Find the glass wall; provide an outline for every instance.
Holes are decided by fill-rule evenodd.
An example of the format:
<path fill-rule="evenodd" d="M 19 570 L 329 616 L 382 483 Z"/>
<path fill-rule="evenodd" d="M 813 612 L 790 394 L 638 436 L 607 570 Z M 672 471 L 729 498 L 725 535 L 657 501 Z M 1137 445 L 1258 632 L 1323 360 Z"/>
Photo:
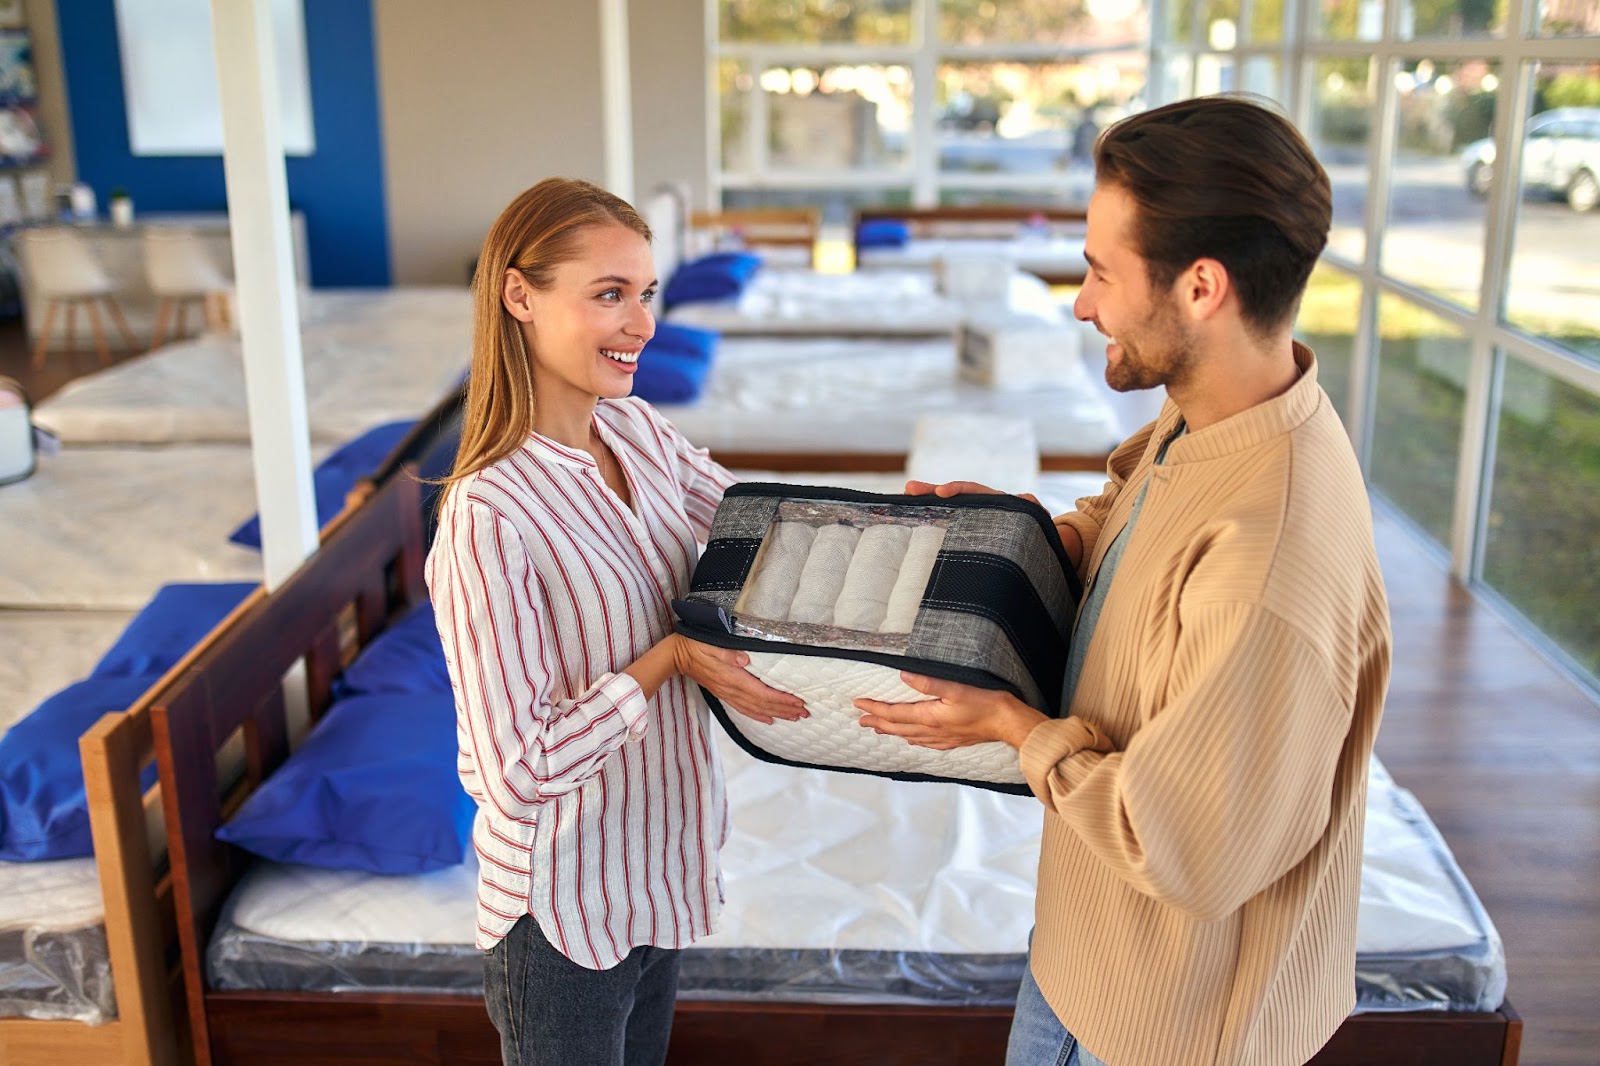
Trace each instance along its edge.
<path fill-rule="evenodd" d="M 806 202 L 799 189 L 837 188 L 834 214 L 843 214 L 845 192 L 910 186 L 917 205 L 992 199 L 1082 205 L 1092 185 L 1090 150 L 1100 128 L 1148 104 L 1149 17 L 1144 0 L 1099 0 L 1069 5 L 1050 0 L 709 0 L 717 22 L 713 92 L 722 130 L 715 183 L 725 203 L 740 202 L 750 190 L 795 190 L 786 202 Z M 1276 74 L 1251 68 L 1243 78 L 1276 82 Z"/>
<path fill-rule="evenodd" d="M 706 0 L 718 26 L 711 91 L 721 126 L 716 181 L 723 202 L 1084 202 L 1092 184 L 1087 148 L 1103 126 L 1144 107 L 1209 92 L 1246 90 L 1274 100 L 1304 131 L 1331 178 L 1335 211 L 1327 252 L 1309 287 L 1295 333 L 1319 354 L 1319 378 L 1345 422 L 1375 492 L 1448 557 L 1457 576 L 1489 591 L 1591 685 L 1600 665 L 1600 429 L 1600 0 L 1084 0 Z"/>

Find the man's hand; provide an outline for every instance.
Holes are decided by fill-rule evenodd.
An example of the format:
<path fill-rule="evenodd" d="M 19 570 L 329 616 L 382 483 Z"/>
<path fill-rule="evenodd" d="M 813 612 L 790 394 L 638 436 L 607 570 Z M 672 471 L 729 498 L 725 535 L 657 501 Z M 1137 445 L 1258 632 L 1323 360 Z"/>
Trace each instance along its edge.
<path fill-rule="evenodd" d="M 771 724 L 778 719 L 793 721 L 810 716 L 800 697 L 769 687 L 745 669 L 750 660 L 744 652 L 716 647 L 677 634 L 676 661 L 678 671 L 702 686 L 727 707 L 764 724 Z"/>
<path fill-rule="evenodd" d="M 1001 491 L 975 482 L 963 481 L 955 481 L 936 484 L 914 480 L 907 480 L 904 495 L 934 495 L 942 498 L 946 498 L 960 494 L 984 494 L 1007 495 Z M 1018 494 L 1020 497 L 1038 505 L 1039 501 L 1033 494 Z"/>
<path fill-rule="evenodd" d="M 891 703 L 859 698 L 853 704 L 865 713 L 859 723 L 881 734 L 899 736 L 914 745 L 943 750 L 999 740 L 1020 749 L 1034 727 L 1048 718 L 1004 691 L 985 689 L 903 672 L 900 677 L 911 688 L 933 698 L 909 703 Z"/>

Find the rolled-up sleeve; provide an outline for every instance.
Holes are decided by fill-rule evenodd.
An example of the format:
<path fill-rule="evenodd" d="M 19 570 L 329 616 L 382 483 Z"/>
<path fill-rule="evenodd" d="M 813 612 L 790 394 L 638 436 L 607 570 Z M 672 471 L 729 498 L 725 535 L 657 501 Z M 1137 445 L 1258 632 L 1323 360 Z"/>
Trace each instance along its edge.
<path fill-rule="evenodd" d="M 581 690 L 566 677 L 548 625 L 544 591 L 524 543 L 510 521 L 482 501 L 469 498 L 448 509 L 438 535 L 444 541 L 430 589 L 456 701 L 461 775 L 468 792 L 507 819 L 533 823 L 542 802 L 581 787 L 629 737 L 645 729 L 648 704 L 637 682 L 629 674 L 606 672 L 579 681 Z"/>

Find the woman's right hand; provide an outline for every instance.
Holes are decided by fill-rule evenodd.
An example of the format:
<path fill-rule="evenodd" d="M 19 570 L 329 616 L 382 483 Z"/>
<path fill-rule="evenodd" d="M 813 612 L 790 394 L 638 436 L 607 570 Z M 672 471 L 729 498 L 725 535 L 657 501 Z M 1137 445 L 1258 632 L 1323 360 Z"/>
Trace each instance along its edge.
<path fill-rule="evenodd" d="M 791 721 L 809 717 L 804 702 L 798 697 L 766 685 L 747 670 L 749 656 L 741 651 L 716 647 L 675 633 L 670 639 L 675 640 L 674 653 L 678 671 L 703 687 L 727 707 L 764 724 L 770 724 L 779 719 Z"/>

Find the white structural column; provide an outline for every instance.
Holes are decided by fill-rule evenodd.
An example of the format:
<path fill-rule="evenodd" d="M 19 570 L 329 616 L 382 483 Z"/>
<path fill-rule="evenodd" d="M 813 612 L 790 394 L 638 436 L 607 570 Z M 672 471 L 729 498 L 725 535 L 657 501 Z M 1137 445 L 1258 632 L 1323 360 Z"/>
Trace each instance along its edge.
<path fill-rule="evenodd" d="M 605 152 L 605 185 L 610 192 L 631 203 L 634 199 L 633 121 L 632 117 L 628 19 L 628 0 L 600 0 L 600 17 L 603 119 Z"/>
<path fill-rule="evenodd" d="M 224 134 L 224 163 L 258 505 L 261 520 L 265 579 L 269 590 L 281 584 L 317 546 L 317 524 L 312 486 L 307 411 L 273 40 L 271 0 L 212 0 L 212 16 Z"/>

